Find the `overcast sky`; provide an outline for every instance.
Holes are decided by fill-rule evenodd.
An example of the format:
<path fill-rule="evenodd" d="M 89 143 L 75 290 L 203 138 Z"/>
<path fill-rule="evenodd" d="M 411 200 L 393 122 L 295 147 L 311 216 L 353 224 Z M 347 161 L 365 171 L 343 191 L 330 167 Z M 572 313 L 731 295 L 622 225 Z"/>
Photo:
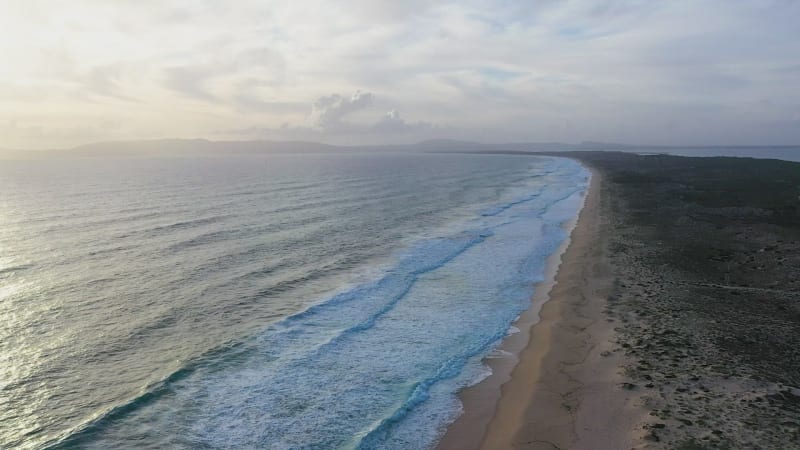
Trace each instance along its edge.
<path fill-rule="evenodd" d="M 438 137 L 494 142 L 591 140 L 654 144 L 800 144 L 800 0 L 685 0 L 665 1 L 469 0 L 456 2 L 359 0 L 327 1 L 72 0 L 68 1 L 0 0 L 0 148 L 66 147 L 99 140 L 175 137 L 222 139 L 298 139 L 337 143 L 403 143 Z"/>

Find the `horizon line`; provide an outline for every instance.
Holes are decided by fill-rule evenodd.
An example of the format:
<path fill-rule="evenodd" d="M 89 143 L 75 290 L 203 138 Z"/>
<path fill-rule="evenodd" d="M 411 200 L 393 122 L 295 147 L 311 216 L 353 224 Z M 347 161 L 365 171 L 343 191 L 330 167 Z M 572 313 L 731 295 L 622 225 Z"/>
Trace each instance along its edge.
<path fill-rule="evenodd" d="M 690 144 L 673 145 L 661 144 L 635 144 L 616 142 L 590 141 L 583 141 L 575 143 L 554 141 L 520 141 L 498 142 L 482 142 L 456 139 L 452 138 L 433 138 L 410 143 L 354 144 L 335 144 L 310 140 L 249 139 L 221 139 L 170 137 L 160 138 L 126 139 L 93 141 L 69 147 L 57 148 L 0 148 L 0 152 L 66 152 L 106 145 L 128 145 L 140 143 L 144 144 L 167 143 L 201 142 L 210 144 L 245 143 L 298 144 L 337 148 L 355 148 L 378 147 L 388 148 L 409 147 L 417 147 L 439 143 L 451 145 L 486 146 L 553 146 L 579 148 L 616 147 L 630 150 L 635 148 L 652 149 L 691 149 L 754 148 L 800 148 L 800 143 L 792 144 Z"/>

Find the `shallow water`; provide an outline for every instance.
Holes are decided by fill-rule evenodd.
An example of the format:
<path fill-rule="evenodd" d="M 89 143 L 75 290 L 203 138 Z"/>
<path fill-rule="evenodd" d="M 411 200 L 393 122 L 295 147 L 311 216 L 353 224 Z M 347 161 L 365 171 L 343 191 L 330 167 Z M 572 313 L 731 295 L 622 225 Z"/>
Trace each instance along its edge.
<path fill-rule="evenodd" d="M 577 214 L 589 172 L 567 159 L 491 155 L 259 155 L 196 159 L 104 159 L 3 162 L 0 175 L 0 447 L 161 448 L 428 448 L 460 410 L 455 391 L 486 373 L 479 361 L 505 334 L 516 316 L 527 307 L 534 283 L 543 277 L 545 260 L 566 237 L 562 224 Z"/>

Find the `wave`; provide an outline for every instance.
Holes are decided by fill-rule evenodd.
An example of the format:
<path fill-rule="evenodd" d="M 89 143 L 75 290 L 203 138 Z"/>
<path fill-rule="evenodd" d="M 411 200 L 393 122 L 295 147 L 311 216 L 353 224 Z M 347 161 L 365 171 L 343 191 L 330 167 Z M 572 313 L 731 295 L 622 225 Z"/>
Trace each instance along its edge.
<path fill-rule="evenodd" d="M 425 265 L 417 269 L 412 271 L 407 275 L 403 288 L 382 307 L 361 322 L 349 328 L 342 331 L 337 335 L 318 347 L 317 352 L 321 351 L 330 346 L 335 344 L 353 334 L 365 331 L 371 328 L 375 325 L 376 321 L 389 312 L 407 295 L 420 275 L 430 272 L 438 268 L 443 266 L 472 247 L 482 242 L 493 234 L 490 231 L 486 230 L 469 239 L 459 248 L 443 259 L 433 264 Z"/>
<path fill-rule="evenodd" d="M 409 394 L 400 406 L 361 437 L 355 448 L 365 450 L 382 448 L 393 427 L 402 421 L 420 404 L 428 400 L 431 387 L 441 381 L 453 378 L 459 375 L 470 359 L 485 352 L 498 342 L 506 335 L 505 330 L 501 330 L 488 338 L 475 343 L 458 355 L 449 359 L 438 368 L 434 375 L 414 384 Z"/>
<path fill-rule="evenodd" d="M 362 298 L 367 292 L 387 289 L 388 284 L 395 288 L 399 280 L 401 292 L 363 321 L 339 333 L 321 344 L 317 349 L 334 343 L 353 333 L 365 330 L 372 326 L 380 316 L 391 310 L 411 288 L 419 275 L 435 270 L 465 251 L 490 236 L 490 232 L 484 231 L 461 238 L 462 242 L 442 257 L 423 262 L 422 266 L 402 275 L 396 274 L 403 271 L 403 266 L 420 262 L 416 258 L 418 253 L 409 258 L 405 258 L 384 277 L 368 285 L 362 285 L 332 297 L 303 311 L 288 317 L 269 328 L 265 334 L 272 341 L 298 332 L 308 324 L 303 321 L 324 311 Z M 236 342 L 210 351 L 175 371 L 165 378 L 145 389 L 142 394 L 120 405 L 116 406 L 72 431 L 63 439 L 53 444 L 48 448 L 67 448 L 88 440 L 107 426 L 133 412 L 157 400 L 171 389 L 173 384 L 188 377 L 199 368 L 218 364 L 225 365 L 232 360 L 242 357 L 241 352 L 253 349 L 242 342 Z M 452 245 L 453 240 L 439 239 L 439 243 L 446 242 Z M 258 347 L 266 346 L 263 340 Z M 240 352 L 232 352 L 237 348 Z M 265 295 L 266 291 L 259 294 Z"/>
<path fill-rule="evenodd" d="M 160 380 L 144 388 L 140 394 L 95 416 L 89 420 L 70 430 L 53 440 L 42 445 L 44 449 L 66 449 L 78 447 L 82 444 L 92 439 L 95 434 L 101 431 L 107 426 L 131 413 L 156 401 L 169 391 L 173 384 L 190 376 L 200 367 L 222 355 L 231 358 L 236 350 L 243 346 L 243 342 L 233 342 L 209 351 L 195 361 L 187 363 Z"/>
<path fill-rule="evenodd" d="M 22 265 L 13 266 L 0 269 L 0 276 L 5 276 L 11 274 L 28 270 L 35 266 L 32 264 L 20 264 Z"/>
<path fill-rule="evenodd" d="M 174 231 L 197 227 L 222 221 L 232 217 L 231 215 L 217 215 L 203 218 L 181 221 L 166 225 L 157 226 L 142 231 L 146 234 L 159 235 Z"/>
<path fill-rule="evenodd" d="M 235 239 L 246 239 L 256 235 L 261 235 L 289 229 L 297 229 L 311 225 L 323 225 L 337 219 L 329 212 L 337 207 L 347 206 L 353 208 L 362 208 L 366 205 L 381 203 L 395 199 L 405 198 L 413 194 L 409 191 L 392 192 L 392 195 L 373 195 L 335 199 L 326 198 L 322 192 L 318 197 L 323 200 L 291 205 L 252 213 L 256 215 L 268 216 L 275 220 L 276 215 L 301 212 L 308 210 L 315 211 L 315 214 L 309 214 L 294 218 L 290 215 L 284 220 L 278 221 L 267 225 L 246 227 L 229 230 L 214 230 L 173 243 L 165 248 L 164 252 L 173 252 Z M 302 237 L 297 240 L 310 240 L 306 237 Z"/>
<path fill-rule="evenodd" d="M 482 216 L 487 217 L 496 216 L 509 209 L 517 205 L 528 202 L 534 200 L 539 197 L 544 190 L 546 186 L 542 186 L 538 191 L 528 196 L 522 198 L 518 200 L 514 201 L 488 209 L 481 213 Z"/>

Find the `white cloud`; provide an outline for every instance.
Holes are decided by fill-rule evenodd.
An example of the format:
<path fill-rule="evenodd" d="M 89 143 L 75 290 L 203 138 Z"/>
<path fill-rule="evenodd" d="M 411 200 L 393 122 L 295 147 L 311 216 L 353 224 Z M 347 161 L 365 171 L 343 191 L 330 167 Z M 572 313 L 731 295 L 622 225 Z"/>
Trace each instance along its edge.
<path fill-rule="evenodd" d="M 401 133 L 427 131 L 433 128 L 431 124 L 420 121 L 411 124 L 401 117 L 399 112 L 393 109 L 385 114 L 383 117 L 372 126 L 373 130 L 380 133 Z"/>
<path fill-rule="evenodd" d="M 373 94 L 366 92 L 356 91 L 352 96 L 348 98 L 335 94 L 320 97 L 313 103 L 310 118 L 311 127 L 322 130 L 333 130 L 347 126 L 347 122 L 343 122 L 343 118 L 356 112 L 372 106 L 374 98 Z"/>
<path fill-rule="evenodd" d="M 307 125 L 294 126 L 284 123 L 277 127 L 260 125 L 222 130 L 215 132 L 216 136 L 273 139 L 313 139 L 343 144 L 350 143 L 385 143 L 387 136 L 401 137 L 403 142 L 411 142 L 436 136 L 436 132 L 447 131 L 442 127 L 438 127 L 423 121 L 409 122 L 402 118 L 397 110 L 393 109 L 381 115 L 375 115 L 372 108 L 376 102 L 376 98 L 372 93 L 357 91 L 349 97 L 335 94 L 320 97 L 312 103 Z M 352 116 L 360 114 L 362 116 L 357 120 L 351 120 Z"/>

